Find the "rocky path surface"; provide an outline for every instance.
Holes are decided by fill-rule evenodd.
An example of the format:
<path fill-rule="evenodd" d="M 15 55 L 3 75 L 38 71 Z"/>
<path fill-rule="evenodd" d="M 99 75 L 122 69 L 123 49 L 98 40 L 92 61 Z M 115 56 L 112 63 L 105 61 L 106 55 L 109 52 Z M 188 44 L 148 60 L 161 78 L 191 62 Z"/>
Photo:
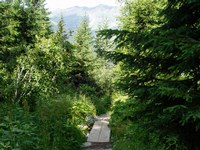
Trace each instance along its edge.
<path fill-rule="evenodd" d="M 110 132 L 111 132 L 109 127 L 108 126 L 110 117 L 108 115 L 104 114 L 97 117 L 92 129 L 93 130 L 91 130 L 86 143 L 83 144 L 86 150 L 112 150 L 112 146 L 110 140 Z"/>

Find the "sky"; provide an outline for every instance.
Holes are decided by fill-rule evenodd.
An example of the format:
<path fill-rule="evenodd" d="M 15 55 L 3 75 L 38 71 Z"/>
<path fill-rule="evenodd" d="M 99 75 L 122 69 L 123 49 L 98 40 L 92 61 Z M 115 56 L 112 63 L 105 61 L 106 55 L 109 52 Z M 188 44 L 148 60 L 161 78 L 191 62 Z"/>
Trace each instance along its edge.
<path fill-rule="evenodd" d="M 96 6 L 100 4 L 104 4 L 114 6 L 118 5 L 117 4 L 116 0 L 46 0 L 46 5 L 47 3 L 46 8 L 48 8 L 50 10 L 54 10 L 58 8 L 64 9 L 62 8 L 67 8 L 75 6 L 81 6 L 92 7 Z"/>

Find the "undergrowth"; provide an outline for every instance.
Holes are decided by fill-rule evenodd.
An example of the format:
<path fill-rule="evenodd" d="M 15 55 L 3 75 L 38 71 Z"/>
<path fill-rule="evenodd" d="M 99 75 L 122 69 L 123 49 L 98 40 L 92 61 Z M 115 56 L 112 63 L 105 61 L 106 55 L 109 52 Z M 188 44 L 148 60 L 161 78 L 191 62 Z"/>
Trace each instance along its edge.
<path fill-rule="evenodd" d="M 94 106 L 90 99 L 83 94 L 79 94 L 75 91 L 65 91 L 65 93 L 61 93 L 57 96 L 52 97 L 47 100 L 39 100 L 35 111 L 33 112 L 28 111 L 28 108 L 23 108 L 18 105 L 5 104 L 1 103 L 0 118 L 0 149 L 5 150 L 28 150 L 26 149 L 35 150 L 48 150 L 82 150 L 81 145 L 85 139 L 85 135 L 88 131 L 91 124 L 91 122 L 88 118 L 95 115 L 96 111 Z"/>
<path fill-rule="evenodd" d="M 94 115 L 99 114 L 105 113 L 109 110 L 111 103 L 111 97 L 104 95 L 98 95 L 96 91 L 92 88 L 88 86 L 84 86 L 78 89 L 72 86 L 61 89 L 55 96 L 49 97 L 38 98 L 35 110 L 31 112 L 28 104 L 24 103 L 23 105 L 15 104 L 4 103 L 0 103 L 0 150 L 43 150 L 82 150 L 81 144 L 86 141 L 86 135 L 91 128 L 94 122 Z"/>
<path fill-rule="evenodd" d="M 188 149 L 176 134 L 171 134 L 168 132 L 166 132 L 162 136 L 161 138 L 160 134 L 161 132 L 165 132 L 159 129 L 151 128 L 153 127 L 149 124 L 155 120 L 150 120 L 143 114 L 143 110 L 145 110 L 145 103 L 143 106 L 141 102 L 140 103 L 134 98 L 128 98 L 127 96 L 123 96 L 120 94 L 116 94 L 118 95 L 114 95 L 115 100 L 112 105 L 112 111 L 111 120 L 110 124 L 112 132 L 113 150 L 173 150 L 188 150 Z"/>
<path fill-rule="evenodd" d="M 155 133 L 150 132 L 144 128 L 143 127 L 145 120 L 133 120 L 133 114 L 137 112 L 137 108 L 134 100 L 132 99 L 127 99 L 127 96 L 124 96 L 118 95 L 118 100 L 116 100 L 113 104 L 112 111 L 111 120 L 110 124 L 112 132 L 113 150 L 161 150 L 165 150 L 164 146 L 159 140 Z M 120 98 L 122 99 L 120 101 L 119 97 Z"/>

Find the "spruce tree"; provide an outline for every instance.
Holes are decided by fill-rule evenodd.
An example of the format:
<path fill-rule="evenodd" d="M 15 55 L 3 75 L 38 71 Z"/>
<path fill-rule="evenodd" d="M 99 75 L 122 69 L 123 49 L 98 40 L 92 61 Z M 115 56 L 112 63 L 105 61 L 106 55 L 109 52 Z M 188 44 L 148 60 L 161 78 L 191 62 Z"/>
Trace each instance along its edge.
<path fill-rule="evenodd" d="M 8 93 L 11 91 L 9 90 L 8 92 L 7 86 L 11 84 L 11 80 L 8 80 L 11 78 L 11 74 L 16 64 L 16 59 L 20 52 L 19 47 L 19 43 L 18 38 L 19 32 L 17 29 L 19 26 L 19 21 L 17 20 L 18 14 L 19 16 L 17 9 L 19 9 L 19 6 L 17 5 L 11 5 L 7 2 L 5 1 L 1 1 L 0 4 L 0 13 L 1 11 L 0 20 L 0 29 L 1 27 L 0 34 L 0 94 L 1 92 L 0 97 L 1 101 L 5 101 L 8 98 L 10 98 Z"/>
<path fill-rule="evenodd" d="M 102 91 L 108 94 L 111 94 L 112 92 L 112 80 L 114 76 L 113 72 L 114 64 L 110 61 L 108 59 L 109 55 L 107 55 L 109 52 L 113 50 L 113 41 L 103 37 L 100 33 L 103 30 L 107 30 L 109 27 L 107 21 L 106 21 L 101 24 L 99 24 L 98 29 L 96 32 L 96 34 L 95 39 L 93 44 L 94 46 L 94 51 L 96 55 L 94 64 L 93 65 L 95 66 L 93 70 L 91 71 L 91 75 L 92 75 L 96 82 L 100 87 Z"/>
<path fill-rule="evenodd" d="M 82 20 L 75 33 L 73 37 L 74 39 L 74 55 L 76 59 L 74 64 L 73 65 L 73 69 L 70 74 L 71 78 L 71 81 L 77 86 L 79 86 L 81 84 L 89 84 L 92 82 L 89 76 L 88 71 L 92 69 L 93 54 L 91 45 L 92 39 L 91 30 L 89 26 L 89 22 L 87 17 L 85 15 Z"/>
<path fill-rule="evenodd" d="M 129 119 L 136 122 L 139 122 L 141 127 L 148 132 L 147 136 L 153 133 L 160 138 L 160 142 L 164 142 L 167 149 L 200 149 L 199 144 L 200 129 L 199 127 L 200 119 L 199 115 L 200 109 L 199 96 L 199 56 L 200 52 L 198 48 L 199 46 L 199 21 L 200 17 L 199 12 L 200 1 L 196 0 L 170 0 L 166 1 L 146 0 L 135 0 L 137 1 L 127 0 L 124 7 L 130 9 L 124 9 L 124 13 L 122 17 L 122 30 L 109 30 L 102 32 L 108 37 L 115 37 L 115 41 L 118 45 L 116 51 L 109 54 L 121 67 L 121 71 L 120 78 L 118 82 L 120 87 L 133 98 L 136 104 L 135 109 Z M 143 11 L 139 14 L 141 7 Z"/>
<path fill-rule="evenodd" d="M 14 92 L 17 91 L 21 91 L 23 94 L 23 88 L 26 81 L 21 82 L 23 78 L 27 77 L 27 72 L 30 72 L 30 68 L 26 70 L 22 67 L 19 61 L 23 56 L 27 56 L 28 50 L 33 50 L 36 44 L 40 38 L 45 37 L 50 34 L 50 24 L 47 11 L 44 7 L 44 0 L 39 1 L 35 0 L 10 0 L 8 1 L 0 1 L 0 8 L 1 12 L 0 19 L 1 19 L 0 24 L 2 30 L 0 32 L 0 43 L 1 41 L 0 48 L 1 51 L 0 56 L 0 67 L 1 77 L 0 82 L 2 83 L 0 88 L 3 94 L 3 100 L 8 100 L 17 101 L 20 96 L 20 92 Z M 32 57 L 27 60 L 31 61 Z"/>
<path fill-rule="evenodd" d="M 89 26 L 89 21 L 87 17 L 88 16 L 84 16 L 77 29 L 75 32 L 74 38 L 74 42 L 76 49 L 77 55 L 82 55 L 82 57 L 85 57 L 85 60 L 86 58 L 91 51 L 91 43 L 92 39 L 91 30 Z"/>
<path fill-rule="evenodd" d="M 51 32 L 51 30 L 50 21 L 48 17 L 49 13 L 45 7 L 45 0 L 23 0 L 25 1 L 21 1 L 21 8 L 19 14 L 20 12 L 21 17 L 19 18 L 20 20 L 20 25 L 19 29 L 21 33 L 20 38 L 21 36 L 21 41 L 27 43 L 32 46 L 34 46 L 34 44 L 37 40 L 38 37 L 44 37 L 50 34 Z"/>
<path fill-rule="evenodd" d="M 69 31 L 67 32 L 65 23 L 63 17 L 63 16 L 62 14 L 58 23 L 58 28 L 56 34 L 56 38 L 58 42 L 58 44 L 60 44 L 62 48 L 62 50 L 67 52 L 70 53 L 71 53 L 72 46 L 68 41 L 70 37 L 69 32 Z"/>
<path fill-rule="evenodd" d="M 98 31 L 97 29 L 95 40 L 94 43 L 94 49 L 97 54 L 97 56 L 101 57 L 105 57 L 106 55 L 105 51 L 106 53 L 106 51 L 110 51 L 111 47 L 112 48 L 111 44 L 112 46 L 112 41 L 103 37 L 100 33 L 100 31 L 105 30 L 109 29 L 108 28 L 108 24 L 109 23 L 105 22 L 101 25 L 101 23 L 98 27 Z"/>

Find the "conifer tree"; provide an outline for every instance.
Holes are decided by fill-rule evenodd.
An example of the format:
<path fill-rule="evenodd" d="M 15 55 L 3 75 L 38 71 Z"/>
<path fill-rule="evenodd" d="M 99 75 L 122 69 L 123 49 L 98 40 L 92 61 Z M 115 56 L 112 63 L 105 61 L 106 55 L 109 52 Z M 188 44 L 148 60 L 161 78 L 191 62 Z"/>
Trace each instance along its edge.
<path fill-rule="evenodd" d="M 21 33 L 20 38 L 21 36 L 21 41 L 22 41 L 29 44 L 29 45 L 32 44 L 32 47 L 37 40 L 37 37 L 44 37 L 50 34 L 51 32 L 51 30 L 50 21 L 48 17 L 49 13 L 45 7 L 44 8 L 45 4 L 44 5 L 45 0 L 23 0 L 25 1 L 21 1 L 21 5 L 20 14 L 21 15 L 20 20 L 20 25 L 19 29 Z"/>
<path fill-rule="evenodd" d="M 71 53 L 72 45 L 68 42 L 69 38 L 70 37 L 69 32 L 67 32 L 65 23 L 63 17 L 63 16 L 62 14 L 58 23 L 58 28 L 56 34 L 56 39 L 58 40 L 58 44 L 60 44 L 62 48 L 62 50 L 68 52 L 69 54 Z"/>
<path fill-rule="evenodd" d="M 86 57 L 83 59 L 87 59 L 85 58 L 87 57 L 90 52 L 91 54 L 91 43 L 92 39 L 91 30 L 89 26 L 89 22 L 87 16 L 84 16 L 77 29 L 74 36 L 74 42 L 76 49 L 77 54 L 82 55 L 82 57 Z"/>
<path fill-rule="evenodd" d="M 97 56 L 101 57 L 105 57 L 106 53 L 105 55 L 105 52 L 110 50 L 111 49 L 111 45 L 112 41 L 106 38 L 105 38 L 100 34 L 98 33 L 102 30 L 107 30 L 108 28 L 108 24 L 109 23 L 105 22 L 103 24 L 98 26 L 98 31 L 97 29 L 94 45 L 94 49 L 97 54 Z"/>
<path fill-rule="evenodd" d="M 50 34 L 50 25 L 47 11 L 44 7 L 44 1 L 42 0 L 39 1 L 35 0 L 11 0 L 7 1 L 0 1 L 0 9 L 1 13 L 0 18 L 1 19 L 0 24 L 2 30 L 0 32 L 1 37 L 0 38 L 0 43 L 1 41 L 0 48 L 1 51 L 0 56 L 0 66 L 1 66 L 0 70 L 2 78 L 0 79 L 1 85 L 1 89 L 3 94 L 2 99 L 6 100 L 17 99 L 19 96 L 19 91 L 17 95 L 15 92 L 18 88 L 18 92 L 21 85 L 21 90 L 23 90 L 24 83 L 19 84 L 18 80 L 19 81 L 27 76 L 26 72 L 31 72 L 28 68 L 25 70 L 18 61 L 24 55 L 26 56 L 29 50 L 33 50 L 36 44 L 40 38 L 45 37 Z M 20 78 L 14 74 L 21 74 Z M 30 60 L 35 58 L 28 58 L 29 62 Z M 26 82 L 25 79 L 23 82 Z"/>
<path fill-rule="evenodd" d="M 163 1 L 149 0 L 127 0 L 125 6 L 124 13 L 122 17 L 122 30 L 109 30 L 104 33 L 109 37 L 116 37 L 115 40 L 118 46 L 115 52 L 109 54 L 121 66 L 121 72 L 119 82 L 119 86 L 135 100 L 135 107 L 136 111 L 130 116 L 130 120 L 139 122 L 144 131 L 153 132 L 160 138 L 160 140 L 166 144 L 166 148 L 173 149 L 199 149 L 199 142 L 200 130 L 199 125 L 200 121 L 199 112 L 200 108 L 199 97 L 199 78 L 200 74 L 199 70 L 199 30 L 200 32 L 199 23 L 199 8 L 200 2 L 197 0 L 173 0 Z"/>
<path fill-rule="evenodd" d="M 73 69 L 71 73 L 71 81 L 76 85 L 91 83 L 91 80 L 89 76 L 88 71 L 92 69 L 93 54 L 92 51 L 91 43 L 92 39 L 91 30 L 89 26 L 88 18 L 85 15 L 82 20 L 76 31 L 74 37 L 73 35 L 74 41 L 74 55 L 76 59 L 74 65 L 73 64 Z"/>
<path fill-rule="evenodd" d="M 5 93 L 9 93 L 7 88 L 6 87 L 6 86 L 11 84 L 11 80 L 8 79 L 11 78 L 11 74 L 16 64 L 16 59 L 20 52 L 19 47 L 19 42 L 18 38 L 20 33 L 17 29 L 20 24 L 18 19 L 17 21 L 17 17 L 19 17 L 19 15 L 17 9 L 20 9 L 18 4 L 17 6 L 17 4 L 10 5 L 10 3 L 6 1 L 1 1 L 0 4 L 0 13 L 1 11 L 0 20 L 0 68 L 0 97 L 1 101 L 5 101 L 5 99 L 9 98 L 9 94 Z"/>
<path fill-rule="evenodd" d="M 103 37 L 101 34 L 99 34 L 102 30 L 106 30 L 109 28 L 107 20 L 101 24 L 99 24 L 96 34 L 94 42 L 94 52 L 96 53 L 95 62 L 93 65 L 95 66 L 91 73 L 96 82 L 100 87 L 102 91 L 106 93 L 111 94 L 112 90 L 112 80 L 114 76 L 113 72 L 114 64 L 110 61 L 109 61 L 107 57 L 110 57 L 106 54 L 109 52 L 113 50 L 113 41 Z"/>

